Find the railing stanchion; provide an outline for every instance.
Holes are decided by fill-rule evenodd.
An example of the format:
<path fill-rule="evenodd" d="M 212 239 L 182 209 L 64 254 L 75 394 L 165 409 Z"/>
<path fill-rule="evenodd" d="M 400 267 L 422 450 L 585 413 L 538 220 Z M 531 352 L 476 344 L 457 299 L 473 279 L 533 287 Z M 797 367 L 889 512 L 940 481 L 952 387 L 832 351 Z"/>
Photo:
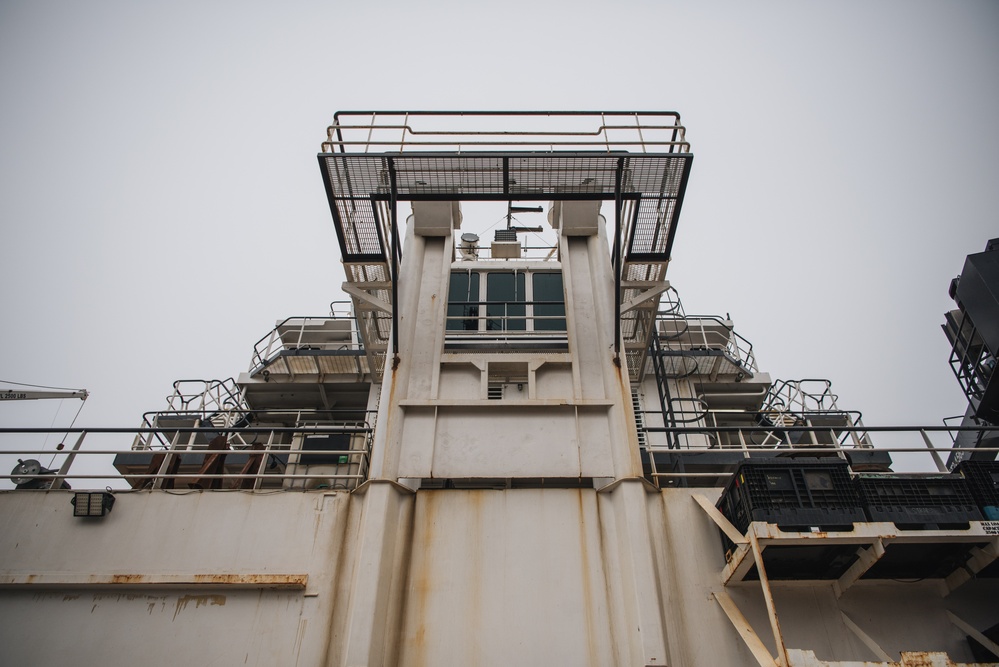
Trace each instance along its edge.
<path fill-rule="evenodd" d="M 949 473 L 950 471 L 944 463 L 937 450 L 933 444 L 925 430 L 926 429 L 920 429 L 920 434 L 922 437 L 925 444 L 929 450 L 938 470 L 943 473 Z"/>

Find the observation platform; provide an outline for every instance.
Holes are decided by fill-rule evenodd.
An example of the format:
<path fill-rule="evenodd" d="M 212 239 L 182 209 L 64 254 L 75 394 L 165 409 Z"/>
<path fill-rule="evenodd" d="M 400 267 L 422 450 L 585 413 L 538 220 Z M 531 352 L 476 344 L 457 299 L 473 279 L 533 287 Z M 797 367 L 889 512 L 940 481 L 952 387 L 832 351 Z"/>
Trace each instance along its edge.
<path fill-rule="evenodd" d="M 335 114 L 318 158 L 347 276 L 347 290 L 354 296 L 366 350 L 387 350 L 386 315 L 396 319 L 394 306 L 401 249 L 397 206 L 400 201 L 527 201 L 608 200 L 615 202 L 614 251 L 618 308 L 643 291 L 634 285 L 663 282 L 693 157 L 677 112 L 453 111 L 348 111 Z M 628 327 L 637 326 L 645 340 L 652 327 L 629 321 Z M 624 331 L 629 340 L 634 332 Z"/>

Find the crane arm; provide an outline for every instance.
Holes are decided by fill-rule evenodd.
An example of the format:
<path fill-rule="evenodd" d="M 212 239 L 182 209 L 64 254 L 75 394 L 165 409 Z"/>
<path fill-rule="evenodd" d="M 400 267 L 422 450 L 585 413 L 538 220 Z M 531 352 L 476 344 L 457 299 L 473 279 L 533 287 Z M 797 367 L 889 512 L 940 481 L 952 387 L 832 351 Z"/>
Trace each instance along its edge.
<path fill-rule="evenodd" d="M 57 399 L 78 398 L 85 401 L 89 395 L 86 390 L 70 391 L 46 391 L 16 390 L 8 389 L 6 390 L 0 390 L 0 401 L 36 400 L 43 399 Z"/>

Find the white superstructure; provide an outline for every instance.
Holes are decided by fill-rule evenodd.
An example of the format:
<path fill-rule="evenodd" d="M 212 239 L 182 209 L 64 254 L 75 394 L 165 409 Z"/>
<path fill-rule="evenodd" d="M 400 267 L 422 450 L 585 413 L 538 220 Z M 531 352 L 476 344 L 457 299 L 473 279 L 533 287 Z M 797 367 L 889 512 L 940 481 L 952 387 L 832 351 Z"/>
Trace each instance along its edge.
<path fill-rule="evenodd" d="M 129 451 L 115 454 L 114 506 L 101 518 L 75 516 L 70 498 L 109 473 L 83 463 L 100 455 L 80 435 L 59 468 L 0 496 L 0 613 L 5 662 L 14 664 L 425 665 L 604 665 L 702 667 L 754 665 L 963 665 L 975 661 L 968 635 L 999 653 L 986 631 L 999 623 L 999 523 L 978 518 L 886 520 L 848 520 L 846 525 L 803 525 L 755 519 L 739 529 L 715 507 L 741 462 L 777 458 L 777 471 L 808 463 L 885 478 L 893 459 L 856 412 L 842 408 L 827 381 L 771 379 L 728 317 L 687 314 L 666 275 L 693 157 L 677 113 L 340 112 L 318 156 L 344 263 L 350 304 L 334 303 L 328 316 L 286 318 L 256 344 L 247 371 L 230 380 L 178 380 L 164 410 L 146 414 Z M 951 444 L 946 434 L 913 427 L 901 449 L 921 450 L 939 478 L 947 469 L 932 447 Z M 474 219 L 484 202 L 500 202 L 499 219 Z M 29 446 L 3 450 L 13 460 L 33 456 Z"/>

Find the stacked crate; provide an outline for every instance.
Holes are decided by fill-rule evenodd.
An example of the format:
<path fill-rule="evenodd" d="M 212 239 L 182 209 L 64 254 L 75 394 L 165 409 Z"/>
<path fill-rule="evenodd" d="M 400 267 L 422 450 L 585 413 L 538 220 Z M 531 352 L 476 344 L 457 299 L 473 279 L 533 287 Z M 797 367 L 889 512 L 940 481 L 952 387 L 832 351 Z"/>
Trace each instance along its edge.
<path fill-rule="evenodd" d="M 718 502 L 717 508 L 744 534 L 752 521 L 764 521 L 777 524 L 784 530 L 850 530 L 854 522 L 867 520 L 861 501 L 851 480 L 849 466 L 844 460 L 833 458 L 798 458 L 794 459 L 748 459 L 740 464 Z"/>
<path fill-rule="evenodd" d="M 974 498 L 986 520 L 999 521 L 999 461 L 982 461 L 968 460 L 960 463 L 955 469 L 955 473 L 959 474 L 965 479 Z"/>
<path fill-rule="evenodd" d="M 968 484 L 965 479 L 957 475 L 936 475 L 932 476 L 893 474 L 889 475 L 861 475 L 856 479 L 857 488 L 871 522 L 893 522 L 899 529 L 956 529 L 967 528 L 970 521 L 979 521 L 983 519 Z"/>

